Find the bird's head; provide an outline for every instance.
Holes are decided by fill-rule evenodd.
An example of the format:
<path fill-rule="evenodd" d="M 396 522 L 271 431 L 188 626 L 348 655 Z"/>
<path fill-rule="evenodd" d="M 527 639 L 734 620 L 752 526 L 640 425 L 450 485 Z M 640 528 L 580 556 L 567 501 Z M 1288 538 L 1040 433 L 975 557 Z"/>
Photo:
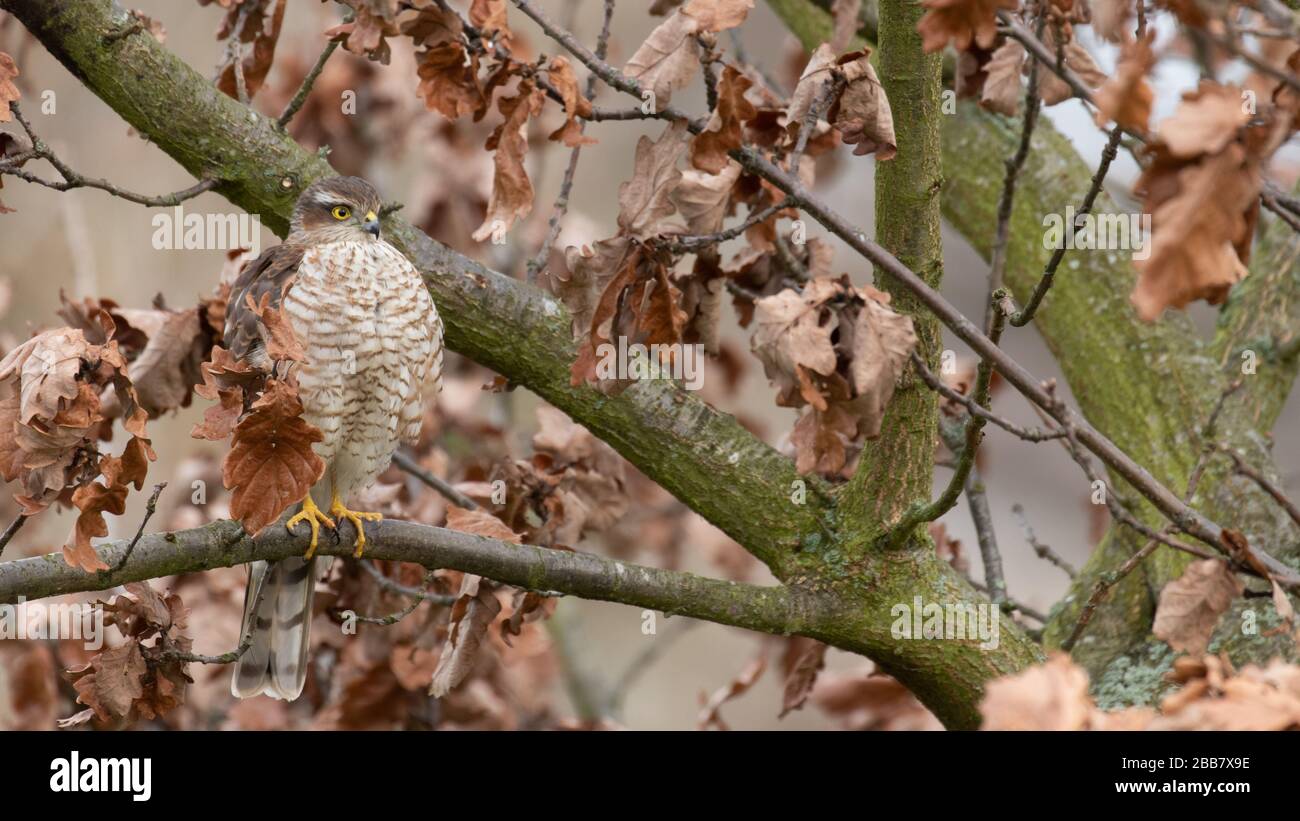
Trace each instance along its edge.
<path fill-rule="evenodd" d="M 359 177 L 339 176 L 320 180 L 308 187 L 299 197 L 291 218 L 291 234 L 301 241 L 316 243 L 348 241 L 377 241 L 380 234 L 379 215 L 382 203 L 379 194 L 371 184 Z"/>

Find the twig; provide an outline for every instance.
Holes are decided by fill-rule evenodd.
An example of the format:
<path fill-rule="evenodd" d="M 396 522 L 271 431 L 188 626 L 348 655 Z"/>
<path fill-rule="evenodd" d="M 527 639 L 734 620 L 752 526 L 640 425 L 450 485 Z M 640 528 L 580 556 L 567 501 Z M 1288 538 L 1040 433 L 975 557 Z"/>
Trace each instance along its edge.
<path fill-rule="evenodd" d="M 156 511 L 157 501 L 163 489 L 168 485 L 165 481 L 154 486 L 152 493 L 147 502 L 145 512 L 137 532 L 119 561 L 109 572 L 116 572 L 121 570 L 129 560 L 144 532 L 146 526 Z"/>
<path fill-rule="evenodd" d="M 226 665 L 234 663 L 246 653 L 251 646 L 253 637 L 251 629 L 235 650 L 219 655 L 206 655 L 180 651 L 173 648 L 164 636 L 164 641 L 168 643 L 162 652 L 163 659 L 173 659 L 185 662 L 218 665 Z"/>
<path fill-rule="evenodd" d="M 1252 466 L 1248 464 L 1237 451 L 1221 443 L 1217 449 L 1228 455 L 1233 460 L 1235 472 L 1251 480 L 1261 489 L 1271 496 L 1296 524 L 1300 526 L 1300 509 L 1286 495 L 1280 488 Z"/>
<path fill-rule="evenodd" d="M 327 62 L 339 44 L 339 40 L 330 40 L 319 55 L 313 67 L 305 77 L 291 100 L 276 120 L 278 127 L 285 128 L 304 104 L 319 76 L 322 72 Z"/>
<path fill-rule="evenodd" d="M 1060 428 L 1047 430 L 1026 428 L 997 415 L 982 407 L 969 395 L 963 394 L 948 386 L 928 368 L 918 354 L 913 353 L 911 359 L 912 366 L 927 386 L 949 400 L 963 405 L 969 413 L 982 417 L 1024 441 L 1039 442 L 1063 438 L 1066 432 Z"/>
<path fill-rule="evenodd" d="M 787 197 L 765 208 L 752 212 L 744 222 L 729 229 L 706 235 L 684 235 L 668 238 L 661 246 L 674 253 L 689 253 L 739 237 L 752 227 L 765 221 L 773 215 L 793 205 L 793 198 Z"/>
<path fill-rule="evenodd" d="M 1160 543 L 1157 538 L 1151 537 L 1143 547 L 1133 554 L 1115 571 L 1103 575 L 1095 585 L 1071 633 L 1061 644 L 1061 649 L 1067 653 L 1071 651 L 1090 622 L 1096 610 L 1112 588 L 1136 568 Z M 1168 529 L 1163 533 L 1168 534 Z"/>
<path fill-rule="evenodd" d="M 77 188 L 92 188 L 104 191 L 114 196 L 149 207 L 160 207 L 175 206 L 216 187 L 218 180 L 211 178 L 205 179 L 186 189 L 169 194 L 154 196 L 143 195 L 122 189 L 104 180 L 86 177 L 74 171 L 55 155 L 48 145 L 38 137 L 17 102 L 12 102 L 9 107 L 27 134 L 32 144 L 30 150 L 6 159 L 0 159 L 0 175 L 8 175 L 61 192 Z M 63 178 L 62 182 L 46 180 L 21 168 L 28 160 L 40 158 L 48 161 Z"/>
<path fill-rule="evenodd" d="M 992 294 L 1003 287 L 1007 247 L 1017 181 L 1029 153 L 1040 109 L 1040 101 L 1038 89 L 1039 65 L 1037 61 L 1031 61 L 1024 103 L 1025 111 L 1022 122 L 1020 141 L 1014 154 L 1005 161 L 1005 175 L 998 206 L 995 238 L 992 250 L 984 328 L 986 334 L 991 333 L 999 307 L 992 298 Z M 1039 16 L 1038 26 L 1040 35 L 1046 18 L 1044 14 Z"/>
<path fill-rule="evenodd" d="M 1070 240 L 1063 237 L 1061 243 L 1053 252 L 1025 307 L 1011 316 L 1008 320 L 1013 327 L 1022 327 L 1032 320 L 1048 291 L 1052 286 L 1055 275 L 1065 255 Z M 1077 219 L 1090 213 L 1094 203 L 1101 190 L 1110 167 L 1117 154 L 1118 147 L 1123 136 L 1123 132 L 1117 128 L 1111 131 L 1111 135 L 1103 150 L 1098 168 L 1094 174 L 1088 191 L 1085 195 L 1076 214 L 1076 219 L 1068 226 L 1071 239 L 1079 229 Z"/>
<path fill-rule="evenodd" d="M 1018 521 L 1025 538 L 1039 558 L 1047 561 L 1056 566 L 1073 579 L 1077 576 L 1077 572 L 1073 566 L 1053 551 L 1051 547 L 1039 541 L 1026 516 L 1023 506 L 1016 502 L 1011 509 Z"/>
<path fill-rule="evenodd" d="M 24 525 L 26 521 L 30 516 L 24 513 L 20 513 L 11 523 L 0 536 L 0 556 L 2 556 L 6 546 Z"/>
<path fill-rule="evenodd" d="M 972 465 L 962 488 L 968 502 L 973 523 L 975 527 L 985 573 L 985 579 L 992 601 L 999 606 L 1008 599 L 1004 572 L 986 489 L 976 465 Z M 964 448 L 962 419 L 949 423 L 940 412 L 939 432 L 950 451 L 957 455 Z M 962 418 L 969 421 L 969 414 Z"/>
<path fill-rule="evenodd" d="M 528 282 L 535 282 L 540 271 L 546 265 L 550 252 L 560 233 L 560 224 L 567 210 L 581 152 L 582 144 L 573 147 L 551 215 L 548 221 L 548 229 L 543 241 L 537 252 L 525 266 Z M 607 52 L 614 9 L 614 0 L 605 0 L 602 27 L 597 41 L 596 56 L 603 60 Z M 588 76 L 585 91 L 585 97 L 589 102 L 593 100 L 596 92 L 596 78 L 593 74 Z M 579 121 L 578 126 L 580 136 L 585 130 L 585 123 Z"/>
<path fill-rule="evenodd" d="M 619 676 L 610 689 L 606 701 L 605 714 L 613 714 L 618 712 L 628 692 L 638 679 L 647 671 L 683 636 L 703 623 L 697 620 L 680 619 L 670 622 L 670 630 L 665 635 L 657 636 L 635 656 Z"/>
<path fill-rule="evenodd" d="M 458 506 L 467 510 L 476 510 L 481 507 L 472 499 L 456 489 L 448 483 L 422 467 L 407 455 L 399 451 L 393 454 L 393 462 L 402 470 L 413 476 L 429 487 L 435 490 Z"/>
<path fill-rule="evenodd" d="M 415 610 L 425 601 L 432 601 L 438 606 L 449 606 L 455 603 L 457 597 L 453 595 L 433 594 L 427 592 L 427 588 L 434 580 L 436 571 L 431 569 L 426 571 L 421 588 L 411 588 L 397 583 L 383 575 L 371 562 L 362 560 L 361 566 L 374 577 L 381 587 L 411 597 L 410 603 L 401 609 L 386 616 L 374 617 L 354 614 L 355 620 L 361 623 L 383 626 L 390 626 L 399 622 Z M 335 607 L 332 612 L 337 616 L 341 611 Z"/>

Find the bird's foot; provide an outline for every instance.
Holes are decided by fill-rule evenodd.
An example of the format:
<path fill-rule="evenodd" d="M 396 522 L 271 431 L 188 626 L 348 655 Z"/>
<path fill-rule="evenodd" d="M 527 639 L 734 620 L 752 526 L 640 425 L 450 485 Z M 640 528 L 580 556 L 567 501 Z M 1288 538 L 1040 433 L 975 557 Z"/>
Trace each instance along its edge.
<path fill-rule="evenodd" d="M 309 493 L 303 500 L 301 510 L 286 522 L 287 529 L 292 533 L 295 526 L 300 522 L 305 521 L 309 523 L 311 531 L 310 545 L 304 557 L 308 559 L 312 558 L 317 548 L 320 527 L 322 523 L 336 529 L 336 524 L 334 520 L 324 514 L 315 503 Z"/>
<path fill-rule="evenodd" d="M 384 518 L 381 513 L 355 511 L 348 509 L 336 494 L 331 504 L 330 513 L 339 519 L 350 521 L 355 527 L 357 534 L 355 545 L 354 557 L 360 559 L 363 554 L 366 543 L 366 538 L 363 526 L 363 521 L 380 521 Z"/>

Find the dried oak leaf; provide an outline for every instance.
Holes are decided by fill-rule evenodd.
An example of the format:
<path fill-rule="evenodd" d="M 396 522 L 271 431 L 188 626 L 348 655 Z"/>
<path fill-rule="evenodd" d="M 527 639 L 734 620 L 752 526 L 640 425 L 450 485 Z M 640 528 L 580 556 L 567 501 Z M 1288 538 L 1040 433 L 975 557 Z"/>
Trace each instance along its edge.
<path fill-rule="evenodd" d="M 619 204 L 618 225 L 623 235 L 644 239 L 671 231 L 666 221 L 676 210 L 672 200 L 672 195 L 682 176 L 677 163 L 684 150 L 689 136 L 684 121 L 673 121 L 655 141 L 644 135 L 638 141 L 635 152 L 633 176 L 619 186 L 618 200 Z"/>
<path fill-rule="evenodd" d="M 1153 34 L 1146 38 L 1126 43 L 1122 48 L 1115 74 L 1099 88 L 1094 98 L 1098 109 L 1096 118 L 1099 125 L 1111 120 L 1126 128 L 1144 132 L 1148 129 L 1154 98 L 1154 92 L 1146 77 L 1155 63 L 1150 45 Z"/>
<path fill-rule="evenodd" d="M 249 413 L 235 426 L 231 449 L 225 456 L 222 467 L 223 485 L 233 491 L 230 503 L 231 517 L 239 520 L 250 535 L 255 535 L 278 518 L 283 511 L 303 498 L 324 473 L 325 463 L 312 449 L 312 443 L 323 441 L 323 433 L 302 418 L 303 408 L 295 387 L 286 381 L 268 379 L 265 391 L 252 405 Z"/>
<path fill-rule="evenodd" d="M 266 353 L 274 361 L 293 361 L 302 362 L 306 361 L 306 353 L 291 324 L 282 310 L 270 306 L 271 293 L 267 292 L 262 295 L 260 303 L 255 301 L 251 293 L 246 294 L 245 298 L 248 309 L 257 317 L 266 330 Z"/>
<path fill-rule="evenodd" d="M 198 307 L 180 311 L 156 311 L 162 321 L 148 333 L 146 346 L 129 365 L 128 375 L 137 392 L 141 405 L 153 419 L 167 411 L 187 406 L 191 400 L 192 387 L 202 378 L 201 365 L 208 358 L 213 336 L 203 325 Z"/>
<path fill-rule="evenodd" d="M 517 544 L 522 543 L 522 537 L 513 531 L 497 517 L 484 509 L 470 510 L 453 505 L 448 505 L 446 527 L 452 530 Z"/>
<path fill-rule="evenodd" d="M 690 152 L 692 165 L 697 169 L 712 174 L 720 174 L 732 161 L 729 152 L 740 147 L 743 141 L 743 123 L 757 116 L 757 108 L 746 98 L 746 92 L 754 85 L 751 80 L 731 66 L 725 66 L 718 87 L 718 102 L 705 129 L 692 140 Z"/>
<path fill-rule="evenodd" d="M 951 41 L 957 51 L 965 51 L 974 43 L 986 49 L 992 47 L 997 34 L 997 24 L 996 11 L 1001 10 L 1015 11 L 1019 5 L 1018 0 L 924 0 L 921 4 L 927 11 L 918 23 L 917 28 L 923 39 L 923 47 L 926 52 L 933 52 L 942 49 Z"/>
<path fill-rule="evenodd" d="M 1102 39 L 1114 43 L 1122 43 L 1129 32 L 1128 22 L 1133 15 L 1133 0 L 1091 0 L 1089 4 L 1092 30 Z"/>
<path fill-rule="evenodd" d="M 20 73 L 13 58 L 6 53 L 0 51 L 0 122 L 10 122 L 12 118 L 10 104 L 21 98 L 21 93 L 13 81 Z"/>
<path fill-rule="evenodd" d="M 879 161 L 888 161 L 897 154 L 897 146 L 889 100 L 869 60 L 869 50 L 845 54 L 839 61 L 839 68 L 847 83 L 839 97 L 829 108 L 829 121 L 839 131 L 844 142 L 854 146 L 854 156 L 874 154 Z"/>
<path fill-rule="evenodd" d="M 133 705 L 144 693 L 143 679 L 149 673 L 139 642 L 129 641 L 117 647 L 107 649 L 96 655 L 87 665 L 67 671 L 78 694 L 77 702 L 88 706 L 100 721 L 112 721 L 126 718 L 131 714 Z M 70 726 L 61 722 L 59 726 Z"/>
<path fill-rule="evenodd" d="M 449 634 L 445 643 L 429 689 L 429 694 L 436 698 L 442 698 L 463 681 L 472 670 L 489 628 L 500 612 L 501 605 L 494 592 L 493 583 L 473 574 L 465 574 L 456 602 L 452 606 Z"/>
<path fill-rule="evenodd" d="M 63 548 L 63 554 L 67 565 L 91 572 L 109 569 L 90 544 L 91 538 L 108 536 L 108 527 L 102 516 L 105 512 L 120 516 L 125 510 L 125 500 L 129 489 L 124 485 L 106 486 L 97 482 L 91 482 L 77 488 L 72 497 L 72 504 L 80 510 L 71 538 Z"/>
<path fill-rule="evenodd" d="M 699 65 L 699 48 L 695 38 L 701 32 L 717 32 L 740 25 L 753 5 L 753 0 L 692 0 L 684 8 L 676 10 L 662 23 L 656 27 L 630 58 L 624 69 L 625 75 L 639 82 L 643 90 L 652 93 L 655 110 L 660 112 L 669 104 L 673 92 L 689 84 Z"/>
<path fill-rule="evenodd" d="M 384 0 L 377 4 L 368 0 L 347 0 L 355 13 L 354 20 L 334 27 L 325 32 L 325 37 L 341 42 L 345 50 L 385 65 L 391 61 L 391 49 L 385 38 L 395 36 L 399 33 L 396 21 L 396 3 L 390 3 Z M 280 3 L 281 8 L 286 4 Z"/>
<path fill-rule="evenodd" d="M 1099 68 L 1088 51 L 1072 37 L 1061 48 L 1065 66 L 1073 71 L 1082 83 L 1090 89 L 1095 89 L 1106 83 L 1107 77 Z M 1057 105 L 1074 97 L 1074 90 L 1054 72 L 1040 67 L 1038 76 L 1039 96 L 1046 106 Z M 1044 37 L 1047 47 L 1056 53 L 1056 48 L 1050 33 L 1045 33 Z"/>
<path fill-rule="evenodd" d="M 1173 166 L 1158 159 L 1145 171 L 1136 188 L 1146 194 L 1146 208 L 1151 215 L 1152 231 L 1147 258 L 1133 260 L 1140 276 L 1130 299 L 1144 321 L 1153 321 L 1168 307 L 1181 308 L 1193 300 L 1204 299 L 1212 304 L 1222 304 L 1232 286 L 1248 274 L 1237 247 L 1248 246 L 1253 229 L 1252 208 L 1262 183 L 1258 164 L 1250 159 L 1241 145 L 1233 142 L 1220 153 L 1189 165 Z"/>
<path fill-rule="evenodd" d="M 1022 68 L 1026 54 L 1024 47 L 1018 41 L 1008 38 L 994 53 L 984 68 L 986 74 L 980 99 L 980 107 L 1008 116 L 1015 116 L 1023 96 L 1021 80 Z"/>
<path fill-rule="evenodd" d="M 491 198 L 483 222 L 472 236 L 475 241 L 483 241 L 496 233 L 508 230 L 516 219 L 524 217 L 532 210 L 534 191 L 525 167 L 525 159 L 528 148 L 526 132 L 529 120 L 540 112 L 545 98 L 543 92 L 529 81 L 521 81 L 516 95 L 499 99 L 498 107 L 506 119 L 490 136 L 486 145 L 487 150 L 494 152 L 494 174 Z"/>
<path fill-rule="evenodd" d="M 697 720 L 698 728 L 702 730 L 710 729 L 725 730 L 730 729 L 720 715 L 720 708 L 726 703 L 742 695 L 751 689 L 766 669 L 767 663 L 766 655 L 762 654 L 753 660 L 730 682 L 706 698 L 702 692 L 700 699 L 702 707 Z"/>
<path fill-rule="evenodd" d="M 424 100 L 427 108 L 441 114 L 449 120 L 454 120 L 467 114 L 477 114 L 486 108 L 488 101 L 478 79 L 478 56 L 473 54 L 467 61 L 465 47 L 459 41 L 451 40 L 418 52 L 417 74 L 420 80 L 416 92 Z"/>
<path fill-rule="evenodd" d="M 1081 730 L 1087 728 L 1093 705 L 1088 694 L 1088 675 L 1064 653 L 1054 653 L 1047 662 L 989 682 L 979 708 L 983 718 L 982 730 Z"/>
<path fill-rule="evenodd" d="M 1250 121 L 1251 116 L 1243 102 L 1243 94 L 1239 88 L 1204 81 L 1197 89 L 1184 95 L 1183 100 L 1174 113 L 1160 123 L 1156 136 L 1173 156 L 1179 158 L 1191 158 L 1206 154 L 1217 154 L 1240 136 L 1240 130 Z"/>
<path fill-rule="evenodd" d="M 583 135 L 579 117 L 589 115 L 591 111 L 590 103 L 579 90 L 577 80 L 570 61 L 561 55 L 551 59 L 547 65 L 547 74 L 553 87 L 560 93 L 566 118 L 564 124 L 549 135 L 548 140 L 561 142 L 568 147 L 595 144 L 596 140 Z"/>
<path fill-rule="evenodd" d="M 820 642 L 813 642 L 797 656 L 787 673 L 784 685 L 782 709 L 777 718 L 782 718 L 790 712 L 801 709 L 814 688 L 820 672 L 824 669 L 827 646 Z"/>
<path fill-rule="evenodd" d="M 469 17 L 472 24 L 486 34 L 496 34 L 502 39 L 508 41 L 512 36 L 507 19 L 507 5 L 506 0 L 472 0 L 469 12 Z"/>
<path fill-rule="evenodd" d="M 1217 559 L 1207 559 L 1191 563 L 1179 578 L 1167 584 L 1161 592 L 1152 629 L 1154 635 L 1167 642 L 1172 649 L 1198 655 L 1203 653 L 1220 618 L 1243 591 L 1244 586 L 1225 561 Z"/>
<path fill-rule="evenodd" d="M 686 222 L 688 232 L 693 235 L 706 235 L 716 233 L 721 229 L 731 202 L 731 194 L 741 174 L 741 165 L 728 157 L 726 164 L 717 172 L 705 172 L 690 168 L 683 170 L 681 177 L 671 192 L 671 200 Z"/>
<path fill-rule="evenodd" d="M 239 24 L 237 28 L 226 31 L 224 36 L 233 37 L 233 41 L 227 44 L 226 56 L 218 69 L 217 88 L 230 97 L 238 99 L 239 91 L 235 62 L 242 54 L 242 72 L 246 93 L 251 100 L 261 88 L 272 66 L 287 3 L 274 1 L 274 11 L 269 16 L 266 9 L 272 0 L 246 0 L 235 19 Z M 249 43 L 253 44 L 251 50 L 244 48 Z"/>

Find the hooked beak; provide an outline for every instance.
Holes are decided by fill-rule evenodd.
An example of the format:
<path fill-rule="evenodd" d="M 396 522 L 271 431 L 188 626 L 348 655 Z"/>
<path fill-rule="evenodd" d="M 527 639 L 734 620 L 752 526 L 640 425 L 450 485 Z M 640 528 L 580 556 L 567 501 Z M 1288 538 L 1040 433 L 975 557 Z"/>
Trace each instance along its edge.
<path fill-rule="evenodd" d="M 371 211 L 365 215 L 365 221 L 363 224 L 363 229 L 377 239 L 380 235 L 380 225 L 379 220 L 375 212 Z"/>

